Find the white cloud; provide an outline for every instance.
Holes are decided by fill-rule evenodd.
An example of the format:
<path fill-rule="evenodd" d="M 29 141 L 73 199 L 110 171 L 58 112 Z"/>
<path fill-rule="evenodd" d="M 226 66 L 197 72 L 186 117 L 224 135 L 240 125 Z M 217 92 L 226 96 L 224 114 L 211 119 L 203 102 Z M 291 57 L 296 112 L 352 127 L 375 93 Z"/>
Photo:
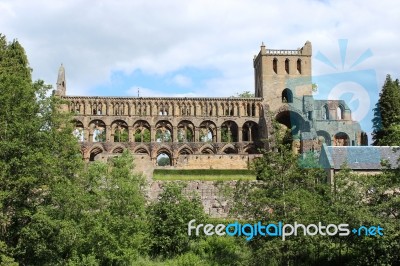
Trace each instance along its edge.
<path fill-rule="evenodd" d="M 134 86 L 132 87 L 126 91 L 126 95 L 129 96 L 137 97 L 139 91 L 139 97 L 201 97 L 201 96 L 197 94 L 192 92 L 182 93 L 167 93 L 157 90 L 142 87 L 138 86 Z"/>
<path fill-rule="evenodd" d="M 192 85 L 192 81 L 191 78 L 180 74 L 177 74 L 179 75 L 175 75 L 172 79 L 172 82 L 177 85 L 181 87 L 190 87 Z"/>
<path fill-rule="evenodd" d="M 163 74 L 187 67 L 215 69 L 223 74 L 221 78 L 209 80 L 201 90 L 186 93 L 205 96 L 228 96 L 244 90 L 252 90 L 254 86 L 252 60 L 254 54 L 258 53 L 262 40 L 268 48 L 296 49 L 309 40 L 313 43 L 314 55 L 319 50 L 334 60 L 339 60 L 337 42 L 339 38 L 349 38 L 349 60 L 370 47 L 375 56 L 362 65 L 376 70 L 381 84 L 387 72 L 399 78 L 400 60 L 399 40 L 400 6 L 395 1 L 383 0 L 378 3 L 371 0 L 360 3 L 343 0 L 325 2 L 310 0 L 289 1 L 285 0 L 264 1 L 260 0 L 244 1 L 227 1 L 195 0 L 187 2 L 174 0 L 136 1 L 85 1 L 81 0 L 65 1 L 42 0 L 38 1 L 8 0 L 0 4 L 0 27 L 9 39 L 18 38 L 26 50 L 36 78 L 41 78 L 50 83 L 55 84 L 59 65 L 65 63 L 67 78 L 67 93 L 77 95 L 96 94 L 91 89 L 97 85 L 109 83 L 111 71 L 123 71 L 128 74 L 138 69 L 151 74 Z M 197 87 L 191 77 L 177 76 L 175 82 L 184 88 Z M 314 60 L 314 74 L 330 71 Z M 149 88 L 148 95 L 152 90 L 160 92 L 162 88 Z"/>

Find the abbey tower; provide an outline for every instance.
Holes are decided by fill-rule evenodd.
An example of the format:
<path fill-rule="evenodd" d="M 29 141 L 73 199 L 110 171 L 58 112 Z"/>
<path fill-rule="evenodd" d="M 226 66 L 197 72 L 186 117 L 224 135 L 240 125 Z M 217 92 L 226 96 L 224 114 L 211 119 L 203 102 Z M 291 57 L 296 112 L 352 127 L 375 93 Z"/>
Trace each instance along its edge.
<path fill-rule="evenodd" d="M 263 43 L 259 53 L 253 60 L 255 80 L 255 96 L 263 98 L 265 103 L 269 105 L 271 111 L 276 111 L 281 105 L 283 96 L 288 102 L 293 100 L 293 98 L 301 99 L 305 95 L 312 96 L 311 67 L 311 63 L 312 49 L 311 44 L 308 40 L 302 48 L 295 50 L 267 49 Z M 303 84 L 295 84 L 300 82 Z"/>

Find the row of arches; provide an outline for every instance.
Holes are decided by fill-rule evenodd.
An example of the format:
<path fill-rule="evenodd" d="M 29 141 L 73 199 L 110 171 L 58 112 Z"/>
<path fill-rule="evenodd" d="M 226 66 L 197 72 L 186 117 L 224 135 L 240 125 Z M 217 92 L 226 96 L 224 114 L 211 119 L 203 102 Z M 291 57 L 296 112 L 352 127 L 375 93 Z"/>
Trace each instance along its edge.
<path fill-rule="evenodd" d="M 345 109 L 340 103 L 336 108 L 336 112 L 330 112 L 330 110 L 327 103 L 322 108 L 322 120 L 335 120 L 333 119 L 340 120 L 344 120 L 345 118 Z"/>
<path fill-rule="evenodd" d="M 351 141 L 349 136 L 347 133 L 343 132 L 339 132 L 332 136 L 327 132 L 322 130 L 318 130 L 317 133 L 320 142 L 324 143 L 329 146 L 353 146 L 355 145 L 355 141 Z"/>
<path fill-rule="evenodd" d="M 124 120 L 116 120 L 109 127 L 101 120 L 97 119 L 90 122 L 88 127 L 84 127 L 83 122 L 77 121 L 73 133 L 78 141 L 101 142 L 111 141 L 112 142 L 204 142 L 239 142 L 246 141 L 251 142 L 259 139 L 259 129 L 258 124 L 252 121 L 246 121 L 243 125 L 238 125 L 235 121 L 228 120 L 217 126 L 213 121 L 207 120 L 203 121 L 197 127 L 190 120 L 182 120 L 175 126 L 167 120 L 162 120 L 151 126 L 147 121 L 143 120 L 136 121 L 131 127 Z"/>
<path fill-rule="evenodd" d="M 240 154 L 244 155 L 249 154 L 257 154 L 258 152 L 254 145 L 249 145 L 240 150 L 233 144 L 227 144 L 220 148 L 210 144 L 205 143 L 200 149 L 196 151 L 190 146 L 185 144 L 178 148 L 174 149 L 169 145 L 162 145 L 155 150 L 151 150 L 149 145 L 141 144 L 132 149 L 131 152 L 134 154 L 144 155 L 154 159 L 158 160 L 163 157 L 168 157 L 172 162 L 172 158 L 176 159 L 177 157 L 187 155 L 227 155 Z M 89 161 L 94 161 L 97 155 L 104 153 L 108 153 L 102 145 L 96 144 L 90 149 L 88 153 L 89 157 Z M 111 154 L 116 154 L 121 153 L 128 148 L 122 145 L 117 145 L 111 150 Z"/>
<path fill-rule="evenodd" d="M 90 100 L 84 99 L 76 100 L 70 99 L 69 111 L 75 114 L 92 115 L 109 115 L 122 116 L 126 115 L 151 116 L 238 116 L 258 117 L 261 112 L 261 102 L 252 101 L 238 100 L 233 98 L 228 100 L 215 102 L 213 101 L 156 101 L 151 100 L 147 101 L 110 101 L 106 99 L 100 100 Z"/>

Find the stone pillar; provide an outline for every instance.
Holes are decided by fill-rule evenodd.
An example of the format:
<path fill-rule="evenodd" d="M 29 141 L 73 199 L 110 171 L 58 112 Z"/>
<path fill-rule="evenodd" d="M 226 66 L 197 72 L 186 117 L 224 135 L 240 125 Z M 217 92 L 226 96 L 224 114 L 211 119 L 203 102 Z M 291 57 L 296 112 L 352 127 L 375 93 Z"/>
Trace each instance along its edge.
<path fill-rule="evenodd" d="M 146 114 L 147 116 L 151 115 L 151 112 L 153 108 L 150 107 L 152 107 L 151 104 L 147 104 L 146 107 Z"/>
<path fill-rule="evenodd" d="M 178 136 L 177 132 L 178 130 L 177 126 L 173 126 L 172 131 L 173 131 L 172 134 L 172 142 L 178 142 L 177 136 Z"/>
<path fill-rule="evenodd" d="M 84 134 L 84 141 L 88 142 L 90 141 L 91 143 L 90 136 L 90 129 L 88 128 L 84 128 L 83 132 Z"/>
<path fill-rule="evenodd" d="M 85 101 L 84 106 L 84 113 L 82 114 L 86 115 L 90 115 L 92 113 L 90 111 L 90 107 L 87 101 Z"/>
<path fill-rule="evenodd" d="M 243 134 L 242 129 L 243 131 L 242 127 L 238 127 L 238 142 L 242 142 L 242 136 Z"/>
<path fill-rule="evenodd" d="M 112 134 L 112 130 L 111 126 L 106 126 L 106 141 L 112 141 L 111 138 Z"/>
<path fill-rule="evenodd" d="M 128 141 L 130 142 L 134 142 L 134 127 L 132 126 L 128 126 Z"/>
<path fill-rule="evenodd" d="M 179 107 L 177 103 L 174 103 L 174 114 L 172 115 L 177 116 L 179 115 Z"/>
<path fill-rule="evenodd" d="M 193 133 L 193 142 L 197 142 L 201 141 L 199 139 L 200 136 L 199 135 L 199 128 L 197 127 L 195 127 Z"/>
<path fill-rule="evenodd" d="M 150 128 L 151 142 L 155 142 L 156 140 L 155 139 L 156 135 L 156 131 L 155 127 L 153 127 L 151 126 Z"/>
<path fill-rule="evenodd" d="M 221 142 L 221 127 L 217 127 L 216 129 L 217 131 L 216 142 Z"/>

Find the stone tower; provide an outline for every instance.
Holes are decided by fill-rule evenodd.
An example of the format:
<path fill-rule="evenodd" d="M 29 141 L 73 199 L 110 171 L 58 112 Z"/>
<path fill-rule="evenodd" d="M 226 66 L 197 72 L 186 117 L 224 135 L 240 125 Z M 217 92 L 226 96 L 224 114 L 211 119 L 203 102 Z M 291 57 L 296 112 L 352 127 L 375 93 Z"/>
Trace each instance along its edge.
<path fill-rule="evenodd" d="M 267 49 L 263 43 L 259 54 L 254 58 L 253 62 L 255 73 L 255 96 L 260 97 L 264 99 L 264 103 L 268 104 L 271 111 L 275 111 L 285 102 L 289 103 L 303 98 L 303 96 L 312 95 L 311 70 L 311 64 L 312 48 L 311 44 L 308 40 L 301 49 L 293 50 L 280 50 Z"/>
<path fill-rule="evenodd" d="M 55 93 L 56 95 L 61 96 L 65 96 L 66 94 L 66 87 L 65 70 L 63 65 L 62 63 L 59 69 L 57 83 L 57 89 Z"/>

